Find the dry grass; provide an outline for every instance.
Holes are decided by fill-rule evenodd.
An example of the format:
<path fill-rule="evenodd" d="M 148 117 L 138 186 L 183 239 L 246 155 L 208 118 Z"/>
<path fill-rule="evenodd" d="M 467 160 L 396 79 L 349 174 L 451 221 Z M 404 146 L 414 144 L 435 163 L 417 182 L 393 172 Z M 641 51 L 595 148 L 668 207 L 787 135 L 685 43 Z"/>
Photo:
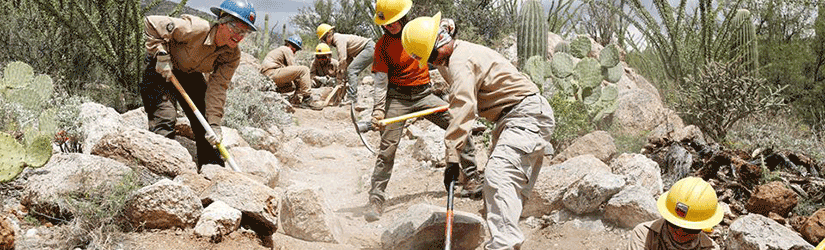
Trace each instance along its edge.
<path fill-rule="evenodd" d="M 741 149 L 750 152 L 758 148 L 772 148 L 776 150 L 787 150 L 808 155 L 820 162 L 825 161 L 825 132 L 821 131 L 815 131 L 786 112 L 774 112 L 768 114 L 758 115 L 737 122 L 731 129 L 726 137 L 726 141 L 727 146 L 733 149 Z"/>

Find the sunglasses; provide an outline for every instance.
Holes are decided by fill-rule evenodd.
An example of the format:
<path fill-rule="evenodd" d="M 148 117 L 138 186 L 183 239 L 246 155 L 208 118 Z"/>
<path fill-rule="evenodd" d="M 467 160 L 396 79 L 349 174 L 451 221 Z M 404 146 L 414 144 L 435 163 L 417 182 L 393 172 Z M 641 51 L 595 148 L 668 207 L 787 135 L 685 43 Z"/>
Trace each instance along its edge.
<path fill-rule="evenodd" d="M 227 26 L 231 29 L 229 30 L 235 34 L 242 36 L 246 36 L 252 33 L 252 31 L 251 30 L 241 26 L 239 23 L 240 22 L 229 22 L 228 21 Z"/>
<path fill-rule="evenodd" d="M 672 229 L 681 231 L 682 232 L 685 234 L 698 234 L 703 230 L 699 229 L 688 229 L 677 226 L 676 225 L 669 222 L 666 223 L 672 228 Z"/>

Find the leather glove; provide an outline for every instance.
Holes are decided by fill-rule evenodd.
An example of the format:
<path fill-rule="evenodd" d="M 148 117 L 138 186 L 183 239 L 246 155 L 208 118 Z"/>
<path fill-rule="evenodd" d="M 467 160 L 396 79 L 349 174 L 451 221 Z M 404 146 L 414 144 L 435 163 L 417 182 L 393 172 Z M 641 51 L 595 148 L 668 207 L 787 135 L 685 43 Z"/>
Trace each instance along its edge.
<path fill-rule="evenodd" d="M 460 173 L 459 163 L 447 163 L 447 166 L 445 170 L 444 175 L 443 181 L 445 186 L 445 190 L 449 193 L 450 184 L 451 182 L 456 181 L 457 183 Z"/>
<path fill-rule="evenodd" d="M 172 69 L 171 56 L 162 52 L 164 54 L 160 54 L 156 56 L 157 61 L 156 62 L 156 66 L 155 68 L 156 72 L 160 74 L 165 78 L 167 82 L 171 82 L 171 78 L 173 77 Z"/>
<path fill-rule="evenodd" d="M 379 121 L 383 119 L 384 119 L 385 115 L 383 111 L 377 110 L 375 111 L 374 111 L 372 115 L 371 122 L 372 127 L 374 130 L 378 130 L 382 129 L 382 126 L 380 126 Z"/>
<path fill-rule="evenodd" d="M 221 126 L 214 124 L 212 125 L 210 125 L 210 126 L 215 134 L 214 136 L 206 135 L 206 139 L 210 144 L 215 145 L 221 142 L 222 140 Z"/>

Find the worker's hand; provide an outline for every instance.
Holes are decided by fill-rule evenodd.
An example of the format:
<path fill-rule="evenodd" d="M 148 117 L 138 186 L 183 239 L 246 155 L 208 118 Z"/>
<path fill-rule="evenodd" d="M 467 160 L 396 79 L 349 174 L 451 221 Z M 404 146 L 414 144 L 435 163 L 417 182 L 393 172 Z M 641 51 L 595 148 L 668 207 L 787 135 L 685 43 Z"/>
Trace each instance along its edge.
<path fill-rule="evenodd" d="M 384 119 L 385 114 L 383 113 L 385 112 L 378 110 L 374 110 L 372 116 L 371 120 L 372 128 L 375 130 L 379 130 L 384 128 L 379 124 L 380 119 L 381 120 Z"/>
<path fill-rule="evenodd" d="M 213 145 L 218 145 L 216 144 L 221 143 L 222 139 L 221 126 L 214 124 L 210 126 L 214 132 L 214 136 L 206 135 L 206 139 L 209 143 Z"/>
<path fill-rule="evenodd" d="M 459 175 L 460 175 L 460 171 L 459 164 L 457 163 L 447 163 L 447 166 L 445 170 L 444 175 L 443 181 L 445 186 L 445 190 L 450 191 L 449 189 L 450 187 L 450 183 L 454 181 L 458 181 Z"/>
<path fill-rule="evenodd" d="M 155 69 L 157 73 L 161 74 L 166 80 L 167 82 L 171 82 L 171 78 L 173 77 L 172 68 L 171 56 L 167 54 L 163 53 L 164 54 L 158 55 L 156 56 L 157 62 L 156 60 L 156 65 Z"/>

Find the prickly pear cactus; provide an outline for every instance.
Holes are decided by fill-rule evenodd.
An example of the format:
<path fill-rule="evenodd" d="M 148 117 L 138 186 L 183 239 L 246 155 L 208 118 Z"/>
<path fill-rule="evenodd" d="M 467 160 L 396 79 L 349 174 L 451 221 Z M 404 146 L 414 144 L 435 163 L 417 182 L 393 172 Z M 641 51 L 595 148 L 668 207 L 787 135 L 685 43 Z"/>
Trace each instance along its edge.
<path fill-rule="evenodd" d="M 13 179 L 22 172 L 25 163 L 25 149 L 21 144 L 17 142 L 15 138 L 6 133 L 0 132 L 0 182 L 5 182 Z"/>
<path fill-rule="evenodd" d="M 544 60 L 543 56 L 531 56 L 527 61 L 524 66 L 523 70 L 540 89 L 542 89 L 542 86 L 545 81 L 552 76 L 550 71 L 550 67 L 548 67 L 548 61 Z"/>
<path fill-rule="evenodd" d="M 566 78 L 572 74 L 574 68 L 573 57 L 569 54 L 563 52 L 559 52 L 554 55 L 553 61 L 551 63 L 551 69 L 554 76 L 560 78 Z"/>
<path fill-rule="evenodd" d="M 616 65 L 616 66 L 609 68 L 602 67 L 602 72 L 604 76 L 604 79 L 612 83 L 617 83 L 621 78 L 624 73 L 624 67 L 621 65 Z"/>
<path fill-rule="evenodd" d="M 592 44 L 588 36 L 582 35 L 578 35 L 570 44 L 570 53 L 575 57 L 580 59 L 586 57 L 592 48 Z"/>
<path fill-rule="evenodd" d="M 596 59 L 592 58 L 584 58 L 576 65 L 573 72 L 573 76 L 576 81 L 583 87 L 588 88 L 593 88 L 599 86 L 604 78 L 603 78 L 600 65 Z"/>
<path fill-rule="evenodd" d="M 619 64 L 620 58 L 618 46 L 614 44 L 608 44 L 605 48 L 601 50 L 599 57 L 599 62 L 602 67 L 610 68 L 614 67 Z"/>
<path fill-rule="evenodd" d="M 547 37 L 548 27 L 541 2 L 537 0 L 527 0 L 522 5 L 519 15 L 519 19 L 517 35 L 517 51 L 519 64 L 519 68 L 523 68 L 528 59 L 533 56 L 545 56 L 547 52 Z"/>
<path fill-rule="evenodd" d="M 47 101 L 51 98 L 53 91 L 53 84 L 52 80 L 49 76 L 43 75 L 34 76 L 32 67 L 27 64 L 20 62 L 11 62 L 4 70 L 4 76 L 2 80 L 2 91 L 4 95 L 4 99 L 8 102 L 21 104 L 25 109 L 39 111 Z"/>
<path fill-rule="evenodd" d="M 565 41 L 564 41 L 557 43 L 555 47 L 554 48 L 554 53 L 570 53 L 570 43 Z"/>

